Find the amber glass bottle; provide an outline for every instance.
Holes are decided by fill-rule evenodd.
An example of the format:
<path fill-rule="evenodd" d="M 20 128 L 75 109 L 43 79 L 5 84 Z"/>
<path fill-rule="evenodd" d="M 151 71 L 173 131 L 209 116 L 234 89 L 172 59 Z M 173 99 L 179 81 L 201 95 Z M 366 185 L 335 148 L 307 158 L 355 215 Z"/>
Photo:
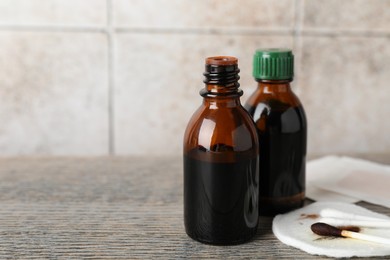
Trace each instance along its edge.
<path fill-rule="evenodd" d="M 204 243 L 225 245 L 245 242 L 255 235 L 258 223 L 258 140 L 255 126 L 252 119 L 242 106 L 239 99 L 243 92 L 239 90 L 238 75 L 239 71 L 236 58 L 225 56 L 207 58 L 204 75 L 206 87 L 199 93 L 203 98 L 203 103 L 192 117 L 187 127 L 184 138 L 184 221 L 187 234 L 192 238 Z"/>
<path fill-rule="evenodd" d="M 263 49 L 256 52 L 253 63 L 253 75 L 258 83 L 258 88 L 248 100 L 245 107 L 252 116 L 255 122 L 258 131 L 260 147 L 260 172 L 259 209 L 261 215 L 273 215 L 286 212 L 302 206 L 305 198 L 305 169 L 307 124 L 304 110 L 298 98 L 291 90 L 290 83 L 293 79 L 293 55 L 290 49 Z"/>

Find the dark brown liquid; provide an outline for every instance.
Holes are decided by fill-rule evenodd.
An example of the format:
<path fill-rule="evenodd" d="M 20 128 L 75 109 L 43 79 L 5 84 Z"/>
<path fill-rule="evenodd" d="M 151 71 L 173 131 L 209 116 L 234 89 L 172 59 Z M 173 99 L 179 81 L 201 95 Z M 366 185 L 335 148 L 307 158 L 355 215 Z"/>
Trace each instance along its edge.
<path fill-rule="evenodd" d="M 304 112 L 302 106 L 293 106 L 285 104 L 276 100 L 267 100 L 267 103 L 261 103 L 254 107 L 246 108 L 253 117 L 257 127 L 259 137 L 260 153 L 260 175 L 259 206 L 261 215 L 272 215 L 289 211 L 302 206 L 305 198 L 305 168 L 306 146 L 306 121 Z"/>
<path fill-rule="evenodd" d="M 186 232 L 192 238 L 201 242 L 213 244 L 237 244 L 247 241 L 255 235 L 257 229 L 258 219 L 258 184 L 257 161 L 256 157 L 249 158 L 244 156 L 241 158 L 236 157 L 235 152 L 226 152 L 228 158 L 234 160 L 231 162 L 216 162 L 210 160 L 215 152 L 198 150 L 194 150 L 184 156 L 184 217 Z M 225 152 L 216 153 L 218 158 L 224 157 Z M 199 160 L 203 157 L 207 157 L 206 160 Z M 218 145 L 219 149 L 224 145 Z"/>

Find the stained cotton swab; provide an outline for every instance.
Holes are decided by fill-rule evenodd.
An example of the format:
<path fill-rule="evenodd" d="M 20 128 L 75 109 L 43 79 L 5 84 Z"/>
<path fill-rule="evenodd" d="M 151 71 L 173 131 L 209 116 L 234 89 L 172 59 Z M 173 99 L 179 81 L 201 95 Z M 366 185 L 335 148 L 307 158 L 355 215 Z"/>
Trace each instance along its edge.
<path fill-rule="evenodd" d="M 314 223 L 311 227 L 311 230 L 316 234 L 322 236 L 328 236 L 343 237 L 356 239 L 361 240 L 388 245 L 390 246 L 390 239 L 376 236 L 368 235 L 351 231 L 340 229 L 338 228 L 325 223 L 317 222 L 318 223 Z"/>

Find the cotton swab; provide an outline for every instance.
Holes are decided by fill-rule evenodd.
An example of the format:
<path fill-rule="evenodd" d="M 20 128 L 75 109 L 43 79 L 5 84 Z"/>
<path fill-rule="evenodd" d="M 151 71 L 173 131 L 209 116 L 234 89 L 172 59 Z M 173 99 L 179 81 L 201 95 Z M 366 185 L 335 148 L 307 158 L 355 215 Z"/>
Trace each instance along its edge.
<path fill-rule="evenodd" d="M 344 219 L 357 220 L 376 221 L 390 221 L 390 219 L 379 218 L 364 216 L 348 213 L 343 212 L 338 210 L 332 209 L 325 209 L 321 210 L 319 215 L 322 217 L 339 218 Z"/>
<path fill-rule="evenodd" d="M 345 219 L 335 218 L 331 218 L 327 217 L 329 218 L 320 218 L 320 221 L 323 222 L 328 223 L 332 225 L 339 226 L 344 226 L 351 225 L 363 227 L 372 228 L 390 228 L 390 221 L 375 221 L 363 220 Z"/>
<path fill-rule="evenodd" d="M 325 223 L 317 222 L 311 226 L 311 230 L 316 234 L 322 236 L 330 236 L 341 237 L 352 238 L 356 239 L 361 240 L 389 245 L 390 247 L 390 239 L 386 238 L 369 235 L 359 233 L 351 231 L 340 229 Z"/>
<path fill-rule="evenodd" d="M 340 211 L 332 209 L 325 209 L 319 212 L 320 220 L 322 222 L 328 223 L 332 225 L 338 226 L 353 225 L 364 227 L 375 228 L 390 228 L 390 219 L 378 218 L 370 217 L 347 213 Z"/>

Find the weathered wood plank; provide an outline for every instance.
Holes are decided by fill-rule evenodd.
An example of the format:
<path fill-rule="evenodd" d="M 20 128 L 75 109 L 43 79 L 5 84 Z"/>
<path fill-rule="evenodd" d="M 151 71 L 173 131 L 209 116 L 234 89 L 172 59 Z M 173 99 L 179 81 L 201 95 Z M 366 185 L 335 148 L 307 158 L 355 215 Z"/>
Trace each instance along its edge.
<path fill-rule="evenodd" d="M 258 234 L 252 242 L 237 246 L 209 246 L 193 241 L 185 235 L 183 224 L 182 201 L 182 171 L 180 158 L 105 158 L 24 158 L 0 159 L 0 259 L 10 258 L 21 259 L 39 259 L 44 258 L 57 259 L 68 258 L 81 259 L 135 259 L 180 258 L 234 259 L 241 258 L 270 259 L 313 259 L 313 256 L 282 244 L 272 235 L 270 218 L 262 218 Z M 390 209 L 360 202 L 362 206 L 390 215 Z"/>

